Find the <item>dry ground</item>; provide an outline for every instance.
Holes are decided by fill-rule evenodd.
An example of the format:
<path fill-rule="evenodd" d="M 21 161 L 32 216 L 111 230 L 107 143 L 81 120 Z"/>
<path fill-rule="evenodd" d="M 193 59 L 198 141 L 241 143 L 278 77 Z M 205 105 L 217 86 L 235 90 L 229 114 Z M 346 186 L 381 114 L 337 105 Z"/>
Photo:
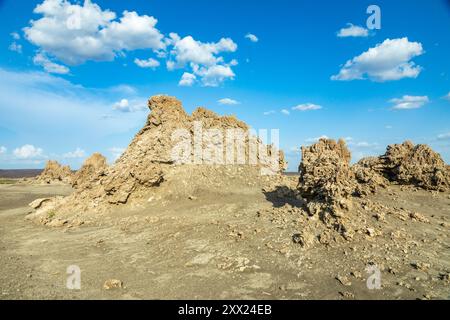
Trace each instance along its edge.
<path fill-rule="evenodd" d="M 26 205 L 34 199 L 54 195 L 65 195 L 71 192 L 70 187 L 27 185 L 6 183 L 0 186 L 0 299 L 418 299 L 428 298 L 449 299 L 450 245 L 449 237 L 450 207 L 450 195 L 446 193 L 433 194 L 425 191 L 403 191 L 399 186 L 382 191 L 371 200 L 420 212 L 430 222 L 404 221 L 395 217 L 389 217 L 383 222 L 385 230 L 399 231 L 404 237 L 394 241 L 390 232 L 359 242 L 336 241 L 329 246 L 319 245 L 306 249 L 292 242 L 292 235 L 303 227 L 297 223 L 295 214 L 278 216 L 271 214 L 257 214 L 267 208 L 284 203 L 271 203 L 260 190 L 251 189 L 225 194 L 212 194 L 207 191 L 199 192 L 194 199 L 184 199 L 172 202 L 154 201 L 139 209 L 127 212 L 119 207 L 116 211 L 94 219 L 97 223 L 74 228 L 51 228 L 38 225 L 24 219 L 30 209 Z M 81 269 L 81 290 L 66 289 L 66 267 L 77 264 Z M 367 274 L 365 268 L 373 263 L 381 269 L 381 290 L 369 290 L 366 285 Z M 109 279 L 120 279 L 125 286 L 121 289 L 104 290 L 103 283 Z M 373 219 L 369 212 L 368 219 Z"/>

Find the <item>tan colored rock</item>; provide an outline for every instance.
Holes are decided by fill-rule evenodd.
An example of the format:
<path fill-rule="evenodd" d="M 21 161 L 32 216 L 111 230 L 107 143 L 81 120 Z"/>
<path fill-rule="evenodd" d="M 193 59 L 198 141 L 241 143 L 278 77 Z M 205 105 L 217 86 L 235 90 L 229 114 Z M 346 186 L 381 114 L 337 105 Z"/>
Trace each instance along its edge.
<path fill-rule="evenodd" d="M 307 205 L 310 215 L 320 214 L 331 214 L 332 216 L 339 217 L 351 207 L 351 196 L 354 190 L 354 175 L 349 166 L 351 155 L 343 140 L 336 141 L 329 139 L 322 139 L 314 145 L 307 147 L 302 147 L 302 157 L 299 169 L 300 175 L 298 189 L 302 197 L 307 200 Z"/>
<path fill-rule="evenodd" d="M 69 166 L 63 166 L 54 160 L 49 160 L 46 164 L 44 171 L 36 178 L 36 181 L 49 184 L 54 183 L 70 183 L 73 174 Z"/>
<path fill-rule="evenodd" d="M 121 280 L 115 279 L 110 279 L 106 280 L 103 286 L 103 287 L 105 290 L 118 289 L 123 288 L 123 283 Z"/>
<path fill-rule="evenodd" d="M 35 200 L 30 203 L 29 204 L 30 207 L 34 209 L 38 209 L 46 202 L 51 201 L 51 198 L 40 198 Z"/>
<path fill-rule="evenodd" d="M 415 146 L 411 141 L 407 141 L 401 144 L 389 145 L 386 152 L 380 159 L 384 167 L 382 172 L 391 180 L 396 181 L 402 184 L 412 184 L 430 190 L 444 191 L 449 189 L 450 185 L 450 177 L 445 163 L 439 154 L 433 151 L 429 146 L 420 144 Z"/>
<path fill-rule="evenodd" d="M 86 159 L 82 166 L 74 175 L 72 181 L 72 187 L 77 188 L 89 188 L 91 184 L 98 180 L 102 176 L 105 174 L 107 167 L 107 161 L 105 157 L 99 153 L 93 153 L 90 157 Z"/>
<path fill-rule="evenodd" d="M 136 135 L 128 147 L 121 156 L 113 165 L 106 167 L 103 157 L 98 154 L 90 158 L 74 177 L 73 182 L 76 189 L 74 193 L 66 198 L 58 212 L 85 212 L 107 211 L 109 206 L 141 201 L 146 202 L 151 197 L 159 198 L 163 197 L 174 199 L 194 196 L 201 190 L 214 191 L 235 190 L 237 186 L 249 187 L 260 183 L 262 174 L 269 173 L 278 174 L 285 165 L 283 154 L 273 146 L 266 146 L 258 138 L 248 135 L 248 125 L 232 116 L 220 116 L 202 107 L 198 108 L 190 115 L 185 112 L 180 101 L 173 97 L 159 95 L 150 98 L 148 104 L 150 111 L 146 124 Z M 242 144 L 245 148 L 240 148 L 241 144 L 230 144 L 233 157 L 227 158 L 229 137 L 226 130 L 243 132 Z M 244 155 L 244 163 L 238 162 L 238 154 Z M 259 151 L 255 156 L 250 152 L 252 146 Z M 270 155 L 277 155 L 277 151 L 280 156 L 276 159 Z M 179 148 L 180 144 L 187 149 Z M 222 163 L 216 159 L 223 159 Z"/>
<path fill-rule="evenodd" d="M 367 158 L 360 161 L 356 167 L 358 171 L 364 170 L 364 172 L 357 174 L 357 178 L 362 182 L 381 182 L 379 175 L 392 182 L 407 185 L 413 185 L 428 190 L 445 191 L 450 189 L 450 173 L 447 166 L 439 154 L 433 151 L 429 146 L 421 144 L 415 145 L 408 140 L 401 144 L 394 144 L 388 146 L 385 154 L 377 158 Z"/>

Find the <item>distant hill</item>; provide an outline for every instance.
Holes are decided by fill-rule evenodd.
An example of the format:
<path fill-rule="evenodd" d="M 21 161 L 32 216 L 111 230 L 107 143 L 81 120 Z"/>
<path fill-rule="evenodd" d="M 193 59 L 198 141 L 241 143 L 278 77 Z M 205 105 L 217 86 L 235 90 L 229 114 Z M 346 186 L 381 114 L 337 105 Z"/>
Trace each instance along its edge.
<path fill-rule="evenodd" d="M 0 178 L 18 178 L 33 177 L 38 175 L 44 170 L 40 169 L 10 169 L 4 170 L 0 169 Z"/>

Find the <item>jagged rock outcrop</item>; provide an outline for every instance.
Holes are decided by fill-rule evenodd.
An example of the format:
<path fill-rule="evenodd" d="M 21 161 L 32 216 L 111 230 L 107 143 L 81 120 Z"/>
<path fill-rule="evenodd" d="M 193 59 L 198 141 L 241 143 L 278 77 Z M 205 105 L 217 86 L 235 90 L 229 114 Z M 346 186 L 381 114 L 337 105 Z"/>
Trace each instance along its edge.
<path fill-rule="evenodd" d="M 357 187 L 357 194 L 364 196 L 371 193 L 375 193 L 379 187 L 386 188 L 390 182 L 379 172 L 380 166 L 379 158 L 375 157 L 368 157 L 362 159 L 352 166 L 351 169 L 354 173 L 356 179 L 359 184 Z"/>
<path fill-rule="evenodd" d="M 99 153 L 93 153 L 90 157 L 86 159 L 81 168 L 73 175 L 72 182 L 72 187 L 77 188 L 89 188 L 94 183 L 99 180 L 100 177 L 104 175 L 108 166 L 107 164 L 107 160 L 104 156 Z"/>
<path fill-rule="evenodd" d="M 75 192 L 62 200 L 55 210 L 63 212 L 73 211 L 84 212 L 105 210 L 108 206 L 128 203 L 132 200 L 146 201 L 154 197 L 157 192 L 159 197 L 185 197 L 199 190 L 215 191 L 236 190 L 236 186 L 247 186 L 259 183 L 262 175 L 279 173 L 285 166 L 284 154 L 272 146 L 264 145 L 259 139 L 248 134 L 249 126 L 232 116 L 220 116 L 204 108 L 198 108 L 190 115 L 184 110 L 180 101 L 172 97 L 160 95 L 150 98 L 148 106 L 151 111 L 144 126 L 136 135 L 126 150 L 114 164 L 108 167 L 103 167 L 95 175 L 94 179 L 80 184 L 80 179 L 96 169 L 90 165 L 81 169 L 74 180 Z"/>
<path fill-rule="evenodd" d="M 317 143 L 307 147 L 302 147 L 302 156 L 299 168 L 300 176 L 298 186 L 299 193 L 306 201 L 307 208 L 310 215 L 321 214 L 321 218 L 328 223 L 334 218 L 344 216 L 345 211 L 349 210 L 351 206 L 351 197 L 354 191 L 355 185 L 354 175 L 350 168 L 350 163 L 351 155 L 345 143 L 342 139 L 337 142 L 330 139 L 321 139 Z"/>
<path fill-rule="evenodd" d="M 364 174 L 359 175 L 359 177 L 364 176 L 361 180 L 366 180 L 373 176 L 377 177 L 381 176 L 389 181 L 406 185 L 413 185 L 428 190 L 444 191 L 450 189 L 450 175 L 445 163 L 439 154 L 432 150 L 429 146 L 421 144 L 415 145 L 408 140 L 401 144 L 394 144 L 388 146 L 385 154 L 377 158 L 362 159 L 359 164 L 366 170 Z M 375 179 L 381 182 L 380 178 Z"/>
<path fill-rule="evenodd" d="M 54 160 L 48 160 L 44 169 L 44 170 L 35 180 L 40 183 L 45 183 L 49 184 L 56 183 L 70 183 L 72 178 L 73 174 L 69 166 L 63 166 Z"/>

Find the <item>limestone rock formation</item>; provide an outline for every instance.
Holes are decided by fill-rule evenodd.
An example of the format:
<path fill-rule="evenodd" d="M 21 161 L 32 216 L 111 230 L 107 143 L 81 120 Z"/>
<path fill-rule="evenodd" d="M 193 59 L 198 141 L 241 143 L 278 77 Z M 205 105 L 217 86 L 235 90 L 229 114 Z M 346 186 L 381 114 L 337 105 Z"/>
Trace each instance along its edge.
<path fill-rule="evenodd" d="M 99 178 L 105 174 L 107 167 L 107 161 L 105 157 L 99 153 L 93 153 L 90 157 L 86 159 L 81 168 L 73 175 L 72 182 L 72 187 L 77 188 L 90 188 L 90 185 L 96 182 Z"/>
<path fill-rule="evenodd" d="M 432 150 L 429 146 L 421 144 L 415 145 L 408 140 L 401 144 L 394 144 L 388 146 L 385 154 L 377 158 L 367 159 L 360 160 L 364 167 L 372 171 L 371 175 L 377 174 L 381 175 L 391 182 L 408 185 L 413 185 L 428 190 L 444 191 L 450 189 L 450 175 L 445 163 L 439 154 Z"/>
<path fill-rule="evenodd" d="M 106 211 L 108 206 L 146 200 L 156 197 L 186 197 L 200 190 L 214 191 L 235 190 L 237 186 L 248 186 L 258 184 L 262 175 L 269 173 L 278 173 L 286 166 L 282 152 L 273 146 L 264 145 L 260 139 L 248 134 L 248 125 L 232 116 L 220 116 L 204 108 L 198 108 L 190 115 L 184 110 L 180 101 L 172 97 L 160 95 L 150 98 L 148 106 L 151 111 L 143 128 L 139 131 L 123 154 L 113 165 L 106 167 L 100 156 L 96 156 L 85 164 L 76 175 L 74 180 L 75 192 L 55 205 L 58 212 L 75 212 Z M 95 171 L 93 178 L 83 179 Z"/>
<path fill-rule="evenodd" d="M 37 182 L 50 184 L 55 183 L 70 183 L 73 174 L 69 166 L 63 166 L 54 160 L 50 160 L 46 162 L 46 166 L 44 170 L 36 179 Z"/>
<path fill-rule="evenodd" d="M 375 157 L 368 157 L 362 159 L 352 166 L 351 168 L 354 173 L 356 179 L 359 184 L 357 187 L 357 193 L 361 195 L 366 195 L 370 193 L 375 193 L 379 187 L 385 188 L 389 185 L 389 181 L 379 172 L 381 168 L 379 158 Z"/>
<path fill-rule="evenodd" d="M 351 196 L 354 190 L 355 185 L 353 172 L 350 169 L 350 160 L 351 156 L 344 141 L 342 140 L 336 141 L 329 139 L 321 139 L 316 144 L 306 147 L 302 147 L 302 157 L 299 169 L 300 176 L 299 180 L 298 189 L 301 195 L 307 202 L 307 207 L 310 215 L 323 214 L 322 218 L 326 220 L 330 218 L 329 216 L 340 217 L 351 207 Z"/>

